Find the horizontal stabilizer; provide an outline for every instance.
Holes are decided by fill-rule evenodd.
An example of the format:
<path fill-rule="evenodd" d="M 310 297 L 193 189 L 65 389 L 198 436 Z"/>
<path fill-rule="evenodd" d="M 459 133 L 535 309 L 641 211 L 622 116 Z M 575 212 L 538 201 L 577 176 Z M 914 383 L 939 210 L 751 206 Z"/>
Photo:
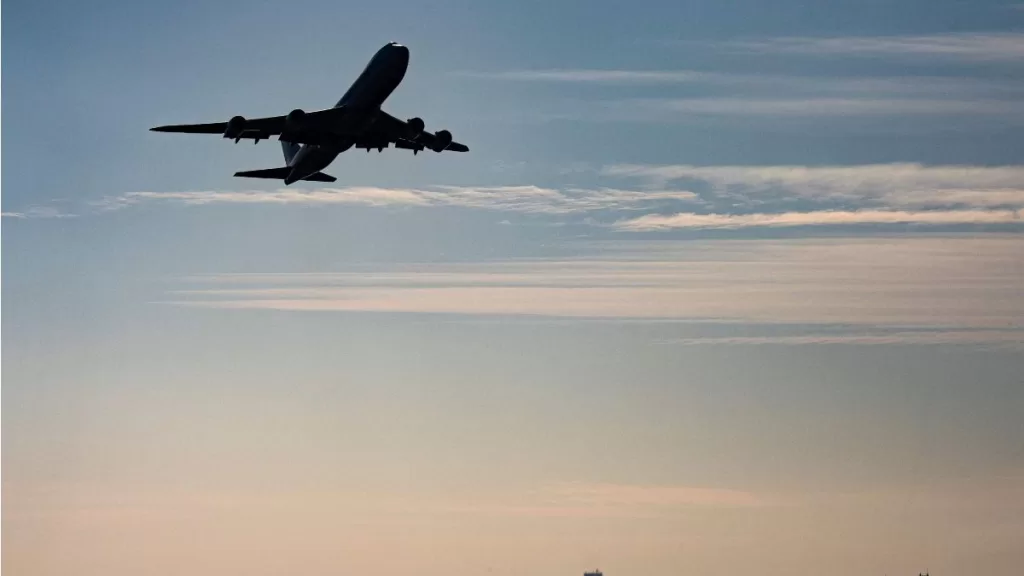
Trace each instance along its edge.
<path fill-rule="evenodd" d="M 238 177 L 273 179 L 285 180 L 293 168 L 287 167 L 281 168 L 276 168 L 236 172 L 233 176 Z M 306 181 L 327 182 L 335 182 L 336 178 L 322 172 L 318 172 L 301 179 Z"/>
<path fill-rule="evenodd" d="M 318 172 L 303 179 L 301 179 L 306 181 L 327 182 L 336 182 L 337 178 L 322 172 Z"/>

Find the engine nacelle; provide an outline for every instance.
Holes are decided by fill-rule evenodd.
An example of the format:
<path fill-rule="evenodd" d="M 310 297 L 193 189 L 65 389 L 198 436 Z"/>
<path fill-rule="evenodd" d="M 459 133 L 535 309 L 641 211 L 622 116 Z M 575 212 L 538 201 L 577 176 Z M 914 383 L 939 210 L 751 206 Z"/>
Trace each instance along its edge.
<path fill-rule="evenodd" d="M 433 147 L 434 151 L 441 152 L 447 148 L 452 142 L 453 138 L 451 133 L 446 130 L 441 130 L 435 134 L 436 141 Z"/>
<path fill-rule="evenodd" d="M 285 117 L 287 128 L 292 131 L 302 129 L 306 114 L 302 109 L 294 109 Z"/>
<path fill-rule="evenodd" d="M 410 140 L 415 140 L 421 135 L 425 128 L 425 123 L 421 118 L 415 117 L 407 120 L 408 136 L 406 137 Z"/>
<path fill-rule="evenodd" d="M 228 121 L 224 134 L 224 138 L 236 138 L 245 130 L 246 120 L 243 116 L 235 116 Z"/>

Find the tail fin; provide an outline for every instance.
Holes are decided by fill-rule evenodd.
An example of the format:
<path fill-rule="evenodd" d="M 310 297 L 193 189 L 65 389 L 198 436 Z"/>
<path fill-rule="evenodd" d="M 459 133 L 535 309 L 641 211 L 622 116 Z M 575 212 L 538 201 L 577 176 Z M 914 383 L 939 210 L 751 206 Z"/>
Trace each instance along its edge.
<path fill-rule="evenodd" d="M 282 148 L 286 165 L 290 166 L 293 159 L 299 151 L 302 145 L 292 142 L 281 141 Z"/>

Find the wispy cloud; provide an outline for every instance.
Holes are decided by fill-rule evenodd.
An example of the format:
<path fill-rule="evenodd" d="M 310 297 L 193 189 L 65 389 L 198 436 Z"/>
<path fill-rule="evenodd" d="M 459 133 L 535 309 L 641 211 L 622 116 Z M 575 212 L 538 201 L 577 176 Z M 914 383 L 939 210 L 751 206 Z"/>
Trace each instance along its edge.
<path fill-rule="evenodd" d="M 1018 210 L 1024 208 L 1024 166 L 983 166 L 961 165 L 929 166 L 913 163 L 893 163 L 849 166 L 805 166 L 801 165 L 757 166 L 633 165 L 622 164 L 606 166 L 599 171 L 604 176 L 639 179 L 649 186 L 665 187 L 677 183 L 692 185 L 699 183 L 710 187 L 714 195 L 745 205 L 759 205 L 779 197 L 797 198 L 810 201 L 855 203 L 866 208 L 966 208 L 977 209 L 1000 208 Z"/>
<path fill-rule="evenodd" d="M 273 191 L 195 191 L 173 192 L 133 192 L 108 200 L 113 203 L 120 201 L 124 206 L 146 201 L 167 201 L 190 205 L 233 204 L 275 204 L 288 205 L 357 204 L 373 206 L 404 205 L 429 205 L 430 201 L 426 196 L 424 191 L 409 189 L 393 189 L 370 187 L 352 187 L 341 189 L 324 189 L 314 190 L 284 189 Z"/>
<path fill-rule="evenodd" d="M 699 487 L 680 485 L 655 485 L 576 482 L 562 482 L 549 485 L 524 493 L 502 495 L 444 504 L 435 504 L 432 508 L 439 512 L 496 516 L 553 518 L 652 518 L 664 516 L 683 510 L 697 508 L 755 508 L 784 505 L 783 500 L 745 491 L 725 488 Z"/>
<path fill-rule="evenodd" d="M 681 84 L 696 85 L 714 90 L 716 95 L 691 98 L 641 98 L 606 101 L 592 113 L 604 119 L 640 120 L 657 113 L 652 119 L 692 116 L 838 117 L 847 116 L 951 116 L 1016 117 L 1024 113 L 1019 97 L 1024 93 L 1024 83 L 1012 78 L 991 79 L 939 76 L 844 77 L 759 74 L 680 70 L 570 69 L 543 69 L 494 72 L 464 72 L 460 75 L 503 81 L 570 84 L 611 85 L 638 87 Z M 573 117 L 579 117 L 582 108 L 578 106 Z"/>
<path fill-rule="evenodd" d="M 672 485 L 639 485 L 575 482 L 568 482 L 550 486 L 543 491 L 544 496 L 561 503 L 582 504 L 604 506 L 703 506 L 756 506 L 766 504 L 765 500 L 749 492 L 729 489 Z"/>
<path fill-rule="evenodd" d="M 895 36 L 798 37 L 786 37 L 724 43 L 725 48 L 753 53 L 763 53 L 768 52 L 790 54 L 866 56 L 911 56 L 976 61 L 1020 62 L 1024 55 L 1024 33 L 949 33 L 947 34 Z"/>
<path fill-rule="evenodd" d="M 592 92 L 560 114 L 544 115 L 558 119 L 639 122 L 661 122 L 724 118 L 737 116 L 767 120 L 810 118 L 854 118 L 899 116 L 907 118 L 944 117 L 980 120 L 996 118 L 1017 123 L 1024 114 L 1021 97 L 1024 93 L 1024 83 L 1014 77 L 925 76 L 921 75 L 874 76 L 796 75 L 676 69 L 651 70 L 566 68 L 485 72 L 460 72 L 456 75 L 506 82 L 625 87 L 633 91 L 659 87 L 654 97 L 608 99 L 606 91 Z M 675 84 L 701 88 L 700 96 L 677 97 L 664 91 Z M 797 39 L 778 39 L 765 42 L 777 42 L 782 46 L 801 45 Z"/>
<path fill-rule="evenodd" d="M 1024 330 L 937 330 L 927 331 L 897 331 L 837 333 L 815 333 L 796 335 L 730 336 L 709 336 L 674 338 L 663 343 L 690 346 L 752 346 L 769 345 L 792 346 L 819 345 L 848 345 L 871 346 L 912 345 L 981 344 L 1005 348 L 1020 349 L 1024 350 Z"/>
<path fill-rule="evenodd" d="M 689 227 L 866 223 L 1013 223 L 1024 204 L 1024 166 L 929 166 L 905 163 L 848 166 L 720 166 L 615 164 L 596 169 L 600 178 L 631 179 L 635 187 L 563 188 L 532 186 L 438 186 L 418 188 L 349 187 L 310 190 L 133 192 L 91 203 L 100 210 L 121 209 L 145 203 L 167 203 L 194 206 L 263 204 L 280 205 L 358 205 L 376 207 L 449 207 L 553 215 L 582 214 L 594 212 L 657 212 L 638 222 L 665 225 L 666 210 L 675 210 L 685 216 L 676 219 Z M 792 200 L 844 206 L 792 212 Z M 715 204 L 718 214 L 680 209 L 686 207 L 706 207 Z M 619 225 L 623 229 L 637 229 L 639 225 Z M 788 210 L 771 210 L 775 205 Z"/>
<path fill-rule="evenodd" d="M 47 206 L 34 206 L 22 211 L 8 212 L 3 212 L 1 216 L 5 218 L 26 219 L 41 219 L 64 218 L 71 218 L 76 217 L 76 214 L 68 213 L 56 208 Z"/>
<path fill-rule="evenodd" d="M 930 237 L 810 239 L 782 241 L 717 241 L 622 244 L 630 253 L 609 252 L 609 258 L 409 266 L 386 270 L 314 275 L 298 274 L 215 276 L 202 286 L 169 294 L 169 301 L 184 306 L 240 310 L 344 311 L 406 312 L 591 318 L 720 319 L 751 322 L 909 326 L 1019 328 L 1024 324 L 1024 303 L 1019 294 L 1024 281 L 1024 269 L 1020 265 L 1024 235 L 990 235 L 978 237 Z"/>
<path fill-rule="evenodd" d="M 561 214 L 602 210 L 640 210 L 669 202 L 694 202 L 699 198 L 692 192 L 681 190 L 626 190 L 610 188 L 588 189 L 571 188 L 558 189 L 529 186 L 476 187 L 437 186 L 432 188 L 414 189 L 359 187 L 314 190 L 240 191 L 134 192 L 104 200 L 107 206 L 125 207 L 144 202 L 162 201 L 192 205 L 238 204 L 321 205 L 340 204 L 374 206 L 408 206 L 413 207 L 446 206 L 541 214 Z"/>
<path fill-rule="evenodd" d="M 494 80 L 521 82 L 570 84 L 648 85 L 695 84 L 743 90 L 779 90 L 787 92 L 862 94 L 890 94 L 929 93 L 935 97 L 969 93 L 976 95 L 995 92 L 1024 92 L 1024 84 L 1014 79 L 991 79 L 938 76 L 893 76 L 879 77 L 790 75 L 737 73 L 729 72 L 676 69 L 647 70 L 611 69 L 536 69 L 492 72 L 456 72 L 457 76 Z"/>
<path fill-rule="evenodd" d="M 729 229 L 755 227 L 778 227 L 881 224 L 953 225 L 958 224 L 1024 224 L 1018 211 L 1000 210 L 916 211 L 918 212 L 872 210 L 846 211 L 828 210 L 828 211 L 744 214 L 712 214 L 680 213 L 668 215 L 651 214 L 632 219 L 621 221 L 615 224 L 619 229 L 631 231 L 652 231 L 684 228 L 695 229 Z"/>
<path fill-rule="evenodd" d="M 739 229 L 743 228 L 871 225 L 944 226 L 1024 225 L 1024 166 L 929 166 L 907 163 L 848 166 L 718 166 L 621 164 L 589 169 L 611 185 L 596 188 L 523 186 L 436 186 L 416 188 L 349 187 L 306 190 L 133 192 L 89 202 L 93 213 L 124 209 L 145 204 L 176 204 L 185 206 L 246 205 L 313 206 L 346 205 L 402 209 L 447 207 L 544 216 L 541 223 L 556 225 L 575 222 L 621 233 L 679 229 Z M 59 211 L 45 210 L 7 215 L 11 217 L 64 217 Z"/>
<path fill-rule="evenodd" d="M 670 513 L 676 510 L 690 508 L 741 508 L 775 506 L 782 504 L 780 500 L 746 491 L 735 489 L 678 485 L 656 485 L 579 482 L 563 482 L 545 486 L 492 510 L 517 515 L 560 516 L 649 516 Z"/>
<path fill-rule="evenodd" d="M 424 490 L 349 489 L 282 491 L 239 487 L 226 494 L 213 490 L 184 490 L 172 488 L 125 486 L 112 490 L 108 487 L 83 484 L 60 485 L 18 484 L 4 485 L 14 495 L 12 509 L 4 514 L 18 520 L 61 515 L 68 521 L 89 523 L 160 518 L 164 520 L 182 518 L 182 509 L 198 512 L 227 512 L 264 510 L 307 512 L 311 509 L 320 512 L 361 516 L 478 516 L 527 518 L 656 518 L 691 509 L 729 509 L 774 507 L 790 503 L 782 498 L 743 490 L 705 486 L 622 484 L 574 481 L 542 484 L 535 487 L 465 491 L 455 495 Z"/>
<path fill-rule="evenodd" d="M 688 70 L 626 70 L 604 69 L 541 69 L 539 70 L 516 70 L 496 72 L 459 72 L 455 75 L 478 78 L 516 81 L 539 82 L 592 83 L 629 83 L 648 84 L 703 82 L 729 79 L 732 75 Z"/>
<path fill-rule="evenodd" d="M 969 115 L 1006 116 L 1024 113 L 1024 107 L 1018 101 L 1010 100 L 893 98 L 820 98 L 794 97 L 780 98 L 728 98 L 647 99 L 623 102 L 623 105 L 641 105 L 684 114 L 803 117 L 826 116 L 905 115 Z"/>

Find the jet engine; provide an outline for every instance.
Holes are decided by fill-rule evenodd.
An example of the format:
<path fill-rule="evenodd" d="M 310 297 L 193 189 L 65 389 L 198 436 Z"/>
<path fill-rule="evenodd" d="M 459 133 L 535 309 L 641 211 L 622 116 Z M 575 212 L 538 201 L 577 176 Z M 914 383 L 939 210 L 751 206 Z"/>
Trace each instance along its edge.
<path fill-rule="evenodd" d="M 446 130 L 440 130 L 435 135 L 436 142 L 433 148 L 436 152 L 441 152 L 447 148 L 452 142 L 453 138 L 451 133 Z"/>
<path fill-rule="evenodd" d="M 287 115 L 285 119 L 287 127 L 290 131 L 295 131 L 300 130 L 303 126 L 303 124 L 306 114 L 302 109 L 294 109 Z"/>
<path fill-rule="evenodd" d="M 425 128 L 425 122 L 421 118 L 415 117 L 407 120 L 408 136 L 408 140 L 415 140 L 420 136 Z"/>
<path fill-rule="evenodd" d="M 243 116 L 235 116 L 230 119 L 226 126 L 224 134 L 224 138 L 236 138 L 242 133 L 245 128 L 246 120 Z"/>

